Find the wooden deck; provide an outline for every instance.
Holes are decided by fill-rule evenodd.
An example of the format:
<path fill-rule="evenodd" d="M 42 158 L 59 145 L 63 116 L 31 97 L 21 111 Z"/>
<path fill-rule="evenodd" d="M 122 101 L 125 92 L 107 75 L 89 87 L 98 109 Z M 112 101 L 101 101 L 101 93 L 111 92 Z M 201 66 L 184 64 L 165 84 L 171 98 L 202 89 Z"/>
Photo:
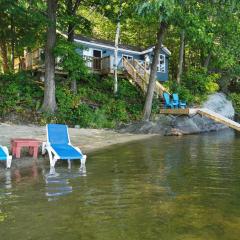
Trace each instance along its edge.
<path fill-rule="evenodd" d="M 234 121 L 219 114 L 213 111 L 206 108 L 188 108 L 184 109 L 161 109 L 160 112 L 161 114 L 176 115 L 188 115 L 199 114 L 215 121 L 223 124 L 238 131 L 240 131 L 240 124 Z"/>
<path fill-rule="evenodd" d="M 190 115 L 190 109 L 188 108 L 184 109 L 160 109 L 160 114 L 175 115 Z"/>

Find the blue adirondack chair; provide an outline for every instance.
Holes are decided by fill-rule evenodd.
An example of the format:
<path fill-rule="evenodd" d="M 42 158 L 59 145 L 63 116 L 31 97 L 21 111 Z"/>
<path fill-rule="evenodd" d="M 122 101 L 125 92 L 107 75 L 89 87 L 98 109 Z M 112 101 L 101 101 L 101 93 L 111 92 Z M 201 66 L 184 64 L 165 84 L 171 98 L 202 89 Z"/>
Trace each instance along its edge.
<path fill-rule="evenodd" d="M 164 103 L 164 107 L 167 108 L 173 108 L 177 107 L 177 103 L 176 105 L 173 101 L 171 101 L 170 95 L 166 92 L 163 93 Z"/>
<path fill-rule="evenodd" d="M 81 151 L 78 147 L 75 147 L 71 144 L 68 131 L 68 127 L 66 125 L 58 124 L 48 124 L 46 125 L 47 135 L 47 142 L 43 143 L 42 148 L 42 152 L 44 155 L 47 150 L 49 156 L 50 162 L 50 166 L 54 168 L 55 164 L 59 159 L 68 161 L 68 167 L 70 170 L 71 166 L 71 161 L 69 160 L 73 160 L 80 159 L 81 164 L 80 167 L 80 171 L 85 171 L 85 169 L 86 155 L 83 155 Z"/>
<path fill-rule="evenodd" d="M 9 155 L 9 151 L 8 151 L 7 147 L 1 146 L 0 144 L 0 161 L 6 161 L 6 167 L 9 168 L 11 167 L 12 158 L 13 157 Z"/>
<path fill-rule="evenodd" d="M 179 97 L 177 93 L 173 93 L 172 95 L 173 99 L 173 104 L 177 105 L 179 108 L 186 108 L 186 101 L 183 101 L 179 100 Z"/>

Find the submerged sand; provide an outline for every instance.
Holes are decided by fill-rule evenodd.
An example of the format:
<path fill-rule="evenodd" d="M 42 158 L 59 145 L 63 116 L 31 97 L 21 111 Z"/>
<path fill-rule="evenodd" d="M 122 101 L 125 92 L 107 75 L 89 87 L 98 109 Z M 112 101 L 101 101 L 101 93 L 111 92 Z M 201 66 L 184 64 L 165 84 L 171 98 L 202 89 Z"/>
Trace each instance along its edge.
<path fill-rule="evenodd" d="M 145 139 L 154 135 L 152 134 L 141 134 L 119 133 L 115 132 L 117 131 L 102 129 L 85 129 L 69 128 L 69 132 L 72 144 L 79 147 L 83 152 L 87 154 L 94 151 L 116 144 L 124 143 L 132 141 Z M 10 149 L 10 142 L 12 138 L 32 138 L 37 139 L 41 141 L 46 141 L 46 128 L 44 127 L 33 125 L 17 125 L 5 123 L 0 123 L 0 145 L 6 146 Z M 25 157 L 22 159 L 13 159 L 12 166 L 18 166 L 18 167 L 30 165 L 33 163 L 29 158 L 27 162 Z M 41 148 L 39 148 L 39 156 L 41 156 Z M 2 163 L 0 167 L 2 171 Z"/>

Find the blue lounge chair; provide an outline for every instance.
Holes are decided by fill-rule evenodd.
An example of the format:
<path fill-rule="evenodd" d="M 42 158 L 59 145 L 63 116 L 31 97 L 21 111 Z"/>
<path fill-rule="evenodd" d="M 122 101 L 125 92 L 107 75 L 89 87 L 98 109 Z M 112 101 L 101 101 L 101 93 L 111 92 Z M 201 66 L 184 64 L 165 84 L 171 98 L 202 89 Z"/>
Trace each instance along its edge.
<path fill-rule="evenodd" d="M 49 156 L 50 162 L 50 166 L 54 168 L 56 162 L 60 159 L 64 160 L 68 160 L 68 166 L 69 170 L 71 168 L 71 164 L 70 160 L 73 160 L 80 159 L 81 164 L 80 169 L 82 172 L 85 169 L 86 155 L 83 155 L 80 149 L 77 147 L 72 146 L 70 140 L 68 131 L 68 127 L 66 125 L 58 124 L 48 124 L 47 126 L 46 124 L 47 136 L 47 142 L 42 144 L 42 152 L 44 155 L 47 150 Z"/>
<path fill-rule="evenodd" d="M 176 104 L 171 101 L 169 93 L 165 92 L 163 93 L 164 103 L 164 107 L 167 108 L 172 108 L 176 107 Z"/>
<path fill-rule="evenodd" d="M 6 167 L 9 168 L 11 167 L 12 158 L 13 157 L 9 155 L 9 151 L 8 151 L 7 147 L 1 146 L 0 144 L 0 161 L 6 161 Z"/>
<path fill-rule="evenodd" d="M 173 93 L 172 95 L 173 99 L 173 104 L 180 108 L 186 108 L 186 101 L 183 101 L 179 100 L 179 97 L 177 93 Z"/>

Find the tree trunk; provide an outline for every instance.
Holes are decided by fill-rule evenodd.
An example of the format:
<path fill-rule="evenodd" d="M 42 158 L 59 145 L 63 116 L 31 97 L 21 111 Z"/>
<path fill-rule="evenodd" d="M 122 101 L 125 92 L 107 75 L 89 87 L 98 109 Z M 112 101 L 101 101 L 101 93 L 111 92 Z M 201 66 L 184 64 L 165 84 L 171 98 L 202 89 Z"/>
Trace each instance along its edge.
<path fill-rule="evenodd" d="M 145 102 L 143 114 L 143 120 L 148 121 L 149 121 L 151 113 L 152 108 L 152 104 L 154 92 L 156 81 L 157 66 L 159 63 L 159 56 L 163 40 L 163 38 L 168 26 L 167 25 L 165 22 L 161 22 L 159 26 L 159 29 L 157 35 L 157 41 L 154 50 L 154 54 L 153 59 L 151 64 L 151 68 L 149 80 L 148 88 Z"/>
<path fill-rule="evenodd" d="M 74 42 L 74 24 L 70 23 L 69 22 L 68 29 L 68 41 L 72 43 Z M 72 78 L 71 85 L 71 91 L 75 94 L 77 94 L 77 82 L 75 78 L 73 80 Z M 70 77 L 72 73 L 69 70 L 68 74 Z M 69 0 L 67 0 L 71 2 L 73 1 Z"/>
<path fill-rule="evenodd" d="M 15 52 L 15 44 L 14 40 L 12 40 L 11 45 L 11 61 L 12 69 L 14 72 L 14 66 Z"/>
<path fill-rule="evenodd" d="M 3 72 L 5 73 L 9 71 L 9 66 L 7 52 L 7 46 L 5 41 L 3 40 L 1 40 L 0 43 L 1 55 L 3 63 Z"/>
<path fill-rule="evenodd" d="M 119 41 L 120 29 L 120 21 L 118 21 L 117 26 L 115 38 L 115 42 L 114 57 L 114 95 L 117 95 L 118 89 L 118 79 L 117 72 L 118 68 L 117 70 L 118 60 L 118 45 Z"/>
<path fill-rule="evenodd" d="M 13 23 L 14 23 L 13 17 L 11 17 L 11 34 L 12 32 L 11 41 L 11 66 L 14 73 L 14 67 L 15 51 L 15 27 Z"/>
<path fill-rule="evenodd" d="M 185 30 L 182 30 L 181 33 L 180 42 L 179 57 L 178 69 L 177 76 L 177 83 L 180 84 L 182 72 L 183 72 L 183 62 L 184 58 L 185 44 Z"/>
<path fill-rule="evenodd" d="M 206 59 L 205 59 L 203 67 L 207 69 L 208 69 L 209 63 L 210 63 L 211 55 L 210 53 L 209 53 Z"/>
<path fill-rule="evenodd" d="M 51 113 L 54 113 L 56 109 L 55 85 L 55 61 L 54 52 L 53 52 L 56 42 L 56 16 L 57 4 L 57 0 L 47 0 L 47 14 L 49 22 L 47 29 L 47 37 L 45 51 L 45 81 L 44 96 L 44 100 L 42 108 L 43 111 Z"/>
<path fill-rule="evenodd" d="M 76 14 L 76 12 L 79 6 L 81 1 L 80 0 L 76 0 L 75 4 L 74 5 L 72 0 L 66 0 L 67 11 L 67 15 L 71 16 L 75 16 Z M 67 35 L 68 33 L 68 41 L 72 43 L 74 42 L 74 36 L 75 28 L 75 24 L 70 20 L 68 24 L 68 30 Z M 71 90 L 75 95 L 77 92 L 77 84 L 76 79 L 72 79 L 71 84 Z M 71 76 L 71 72 L 68 72 L 69 76 Z"/>
<path fill-rule="evenodd" d="M 119 0 L 119 6 L 120 8 L 118 17 L 117 22 L 117 26 L 115 38 L 115 42 L 114 57 L 114 95 L 116 96 L 118 92 L 118 65 L 118 47 L 120 34 L 120 30 L 121 24 L 120 26 L 120 21 L 122 14 L 122 0 Z"/>

